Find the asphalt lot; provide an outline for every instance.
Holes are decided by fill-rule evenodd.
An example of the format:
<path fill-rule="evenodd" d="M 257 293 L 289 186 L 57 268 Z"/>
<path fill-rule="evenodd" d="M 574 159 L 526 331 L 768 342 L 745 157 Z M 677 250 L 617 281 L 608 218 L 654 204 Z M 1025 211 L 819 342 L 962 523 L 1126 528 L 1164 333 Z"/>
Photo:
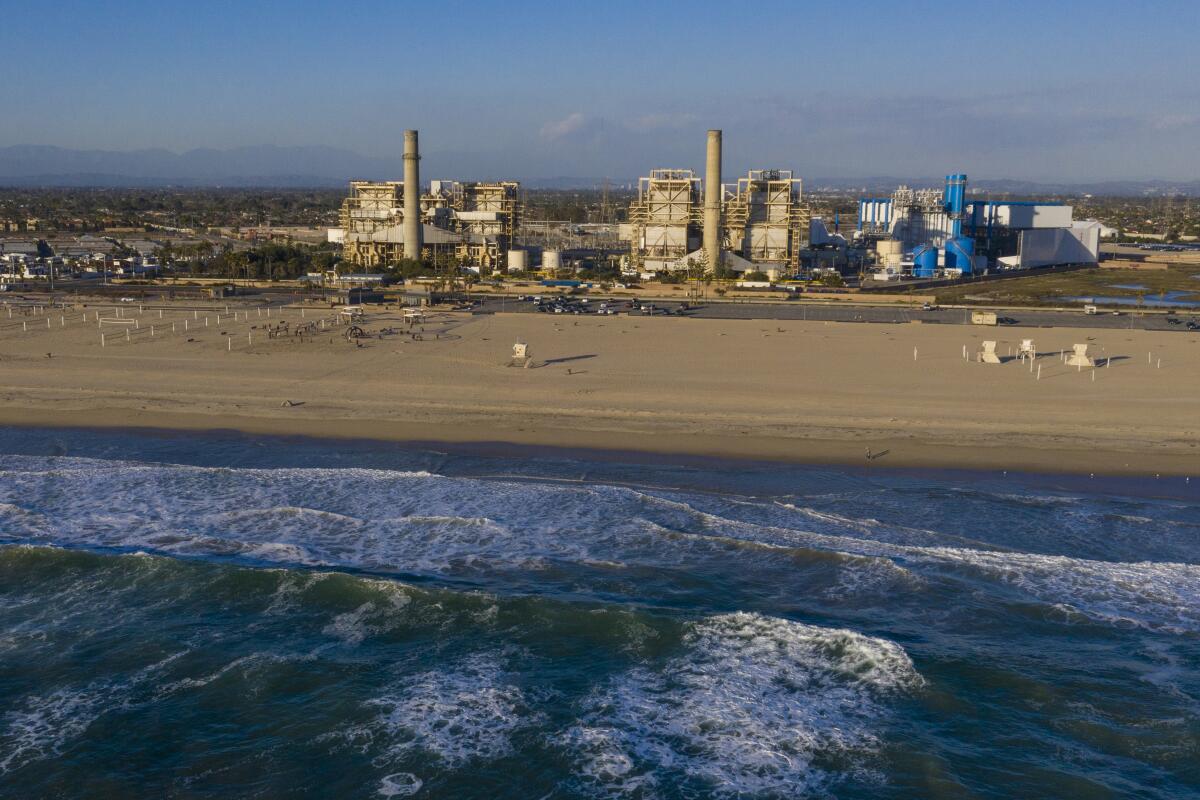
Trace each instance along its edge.
<path fill-rule="evenodd" d="M 911 307 L 869 306 L 798 301 L 784 302 L 697 302 L 680 313 L 681 301 L 651 301 L 655 311 L 631 309 L 629 299 L 608 299 L 590 296 L 586 305 L 576 305 L 591 314 L 605 301 L 620 314 L 681 316 L 710 319 L 798 320 L 879 323 L 971 324 L 972 308 L 942 308 L 926 311 Z M 1001 326 L 1094 328 L 1099 329 L 1135 329 L 1190 332 L 1186 325 L 1192 319 L 1200 326 L 1200 312 L 1181 311 L 1173 315 L 1124 311 L 1118 316 L 1107 312 L 1089 316 L 1081 312 L 1015 308 L 996 312 L 999 318 L 1008 321 Z M 168 288 L 138 294 L 133 304 L 149 308 L 206 309 L 222 305 L 245 307 L 289 304 L 301 300 L 300 294 L 281 291 L 217 300 L 197 300 L 193 303 L 168 299 Z M 511 297 L 487 297 L 471 308 L 474 313 L 538 313 L 536 303 Z M 51 299 L 44 295 L 12 293 L 0 296 L 0 303 L 14 307 L 40 305 Z M 118 297 L 90 297 L 86 301 L 95 306 L 122 306 Z M 53 300 L 72 302 L 81 300 L 60 295 Z M 544 294 L 548 300 L 558 295 Z"/>
<path fill-rule="evenodd" d="M 622 314 L 663 314 L 712 319 L 801 320 L 876 323 L 906 323 L 917 321 L 928 324 L 971 324 L 972 308 L 947 308 L 925 311 L 919 309 L 872 306 L 831 305 L 801 302 L 767 303 L 696 303 L 679 315 L 680 302 L 654 301 L 654 312 L 630 310 L 628 301 L 608 301 Z M 1087 315 L 1079 311 L 1063 311 L 1028 309 L 1012 309 L 998 312 L 998 318 L 1009 320 L 1009 326 L 1160 330 L 1188 332 L 1186 321 L 1194 319 L 1200 325 L 1200 313 L 1180 313 L 1173 316 L 1181 322 L 1173 325 L 1166 314 L 1140 314 L 1122 311 L 1119 316 L 1108 314 Z M 538 313 L 535 302 L 510 299 L 488 298 L 473 310 L 477 313 Z M 588 309 L 598 308 L 604 298 L 589 298 Z"/>

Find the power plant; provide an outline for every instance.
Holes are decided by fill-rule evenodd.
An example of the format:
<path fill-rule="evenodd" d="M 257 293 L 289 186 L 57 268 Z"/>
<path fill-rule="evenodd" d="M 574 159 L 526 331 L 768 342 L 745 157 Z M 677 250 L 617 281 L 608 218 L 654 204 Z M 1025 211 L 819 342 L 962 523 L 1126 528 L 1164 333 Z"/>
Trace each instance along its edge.
<path fill-rule="evenodd" d="M 371 269 L 383 268 L 405 259 L 432 259 L 442 254 L 451 254 L 459 264 L 492 270 L 504 267 L 520 226 L 521 206 L 518 182 L 465 182 L 442 180 L 431 181 L 427 193 L 420 192 L 418 132 L 411 129 L 404 134 L 404 182 L 351 181 L 349 195 L 343 203 L 340 214 L 343 256 L 350 264 Z"/>
<path fill-rule="evenodd" d="M 622 227 L 622 238 L 631 242 L 631 264 L 638 272 L 670 272 L 688 269 L 689 263 L 733 273 L 756 271 L 783 274 L 796 272 L 800 266 L 800 253 L 808 245 L 811 210 L 802 203 L 801 181 L 790 170 L 770 169 L 753 170 L 733 184 L 722 184 L 722 131 L 710 130 L 707 137 L 706 166 L 703 184 L 692 170 L 658 168 L 639 180 L 637 200 L 630 207 L 629 223 Z"/>
<path fill-rule="evenodd" d="M 760 271 L 772 279 L 799 274 L 815 248 L 846 251 L 847 239 L 829 230 L 804 199 L 801 180 L 788 169 L 753 169 L 733 183 L 722 183 L 723 134 L 716 129 L 707 131 L 704 179 L 691 169 L 655 169 L 637 182 L 637 195 L 616 235 L 629 244 L 627 270 L 638 275 L 703 271 L 728 276 Z M 1100 224 L 1074 221 L 1070 205 L 969 199 L 967 175 L 953 172 L 941 189 L 899 187 L 888 197 L 860 198 L 853 244 L 873 252 L 874 267 L 866 277 L 875 280 L 955 278 L 999 270 L 1098 262 Z M 434 260 L 449 256 L 459 265 L 483 271 L 528 271 L 539 248 L 522 249 L 522 207 L 519 182 L 509 181 L 487 183 L 433 180 L 424 191 L 420 182 L 418 132 L 404 131 L 403 182 L 352 181 L 340 214 L 343 255 L 348 263 L 368 269 L 388 268 L 403 259 Z M 542 269 L 561 267 L 563 253 L 547 247 Z"/>
<path fill-rule="evenodd" d="M 735 184 L 724 189 L 724 231 L 728 248 L 753 264 L 793 273 L 800 269 L 800 252 L 807 246 L 812 214 L 810 208 L 802 202 L 801 180 L 793 177 L 792 170 L 752 170 Z"/>
<path fill-rule="evenodd" d="M 1054 203 L 967 201 L 967 175 L 947 174 L 944 189 L 917 189 L 901 186 L 888 198 L 860 198 L 855 239 L 859 244 L 875 247 L 878 268 L 871 276 L 877 280 L 971 276 L 993 270 L 1028 268 L 1061 264 L 1096 263 L 1099 256 L 1100 224 L 1093 221 L 1074 222 L 1072 206 Z"/>
<path fill-rule="evenodd" d="M 655 169 L 646 177 L 639 179 L 637 199 L 630 206 L 628 224 L 622 226 L 620 237 L 631 242 L 631 266 L 638 272 L 657 272 L 671 269 L 680 264 L 700 246 L 701 200 L 701 181 L 692 170 L 676 169 Z"/>

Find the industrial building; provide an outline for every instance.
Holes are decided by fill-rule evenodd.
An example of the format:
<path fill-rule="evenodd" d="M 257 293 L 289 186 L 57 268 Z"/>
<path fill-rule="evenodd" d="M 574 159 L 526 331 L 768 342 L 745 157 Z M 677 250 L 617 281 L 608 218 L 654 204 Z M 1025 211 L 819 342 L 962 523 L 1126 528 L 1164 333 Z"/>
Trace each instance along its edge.
<path fill-rule="evenodd" d="M 518 182 L 480 183 L 437 180 L 431 182 L 429 191 L 420 195 L 421 255 L 428 260 L 438 253 L 451 253 L 463 265 L 494 269 L 504 264 L 520 225 L 521 207 Z M 403 183 L 352 181 L 350 194 L 341 208 L 341 229 L 333 234 L 341 239 L 345 259 L 354 265 L 372 268 L 393 264 L 407 257 Z"/>
<path fill-rule="evenodd" d="M 725 246 L 764 271 L 774 267 L 791 273 L 799 269 L 800 251 L 807 245 L 811 215 L 810 208 L 802 203 L 801 180 L 793 177 L 792 170 L 751 170 L 748 175 L 724 190 L 723 213 Z"/>
<path fill-rule="evenodd" d="M 693 170 L 675 169 L 654 169 L 649 176 L 638 180 L 638 198 L 631 203 L 629 213 L 630 222 L 622 227 L 622 236 L 631 242 L 631 265 L 639 271 L 655 272 L 668 270 L 699 247 L 701 240 L 700 212 L 701 206 L 701 182 Z"/>
<path fill-rule="evenodd" d="M 463 236 L 455 253 L 460 263 L 483 267 L 497 268 L 506 263 L 506 254 L 512 249 L 521 224 L 520 184 L 516 182 L 465 182 L 439 180 L 431 182 L 429 194 L 422 197 L 422 211 L 426 219 L 432 218 L 435 227 L 455 232 Z"/>
<path fill-rule="evenodd" d="M 340 217 L 341 230 L 331 233 L 331 239 L 341 239 L 345 261 L 360 267 L 379 268 L 394 264 L 403 258 L 432 259 L 441 254 L 452 254 L 457 263 L 491 271 L 505 266 L 519 229 L 521 216 L 520 185 L 516 182 L 466 182 L 442 180 L 431 181 L 427 193 L 420 190 L 416 131 L 408 131 L 405 136 L 404 181 L 351 181 L 349 195 L 343 202 Z"/>
<path fill-rule="evenodd" d="M 1056 203 L 970 201 L 966 199 L 967 176 L 963 174 L 947 175 L 944 189 L 914 189 L 902 185 L 888 198 L 860 198 L 856 239 L 863 244 L 874 243 L 877 256 L 876 280 L 965 276 L 1000 269 L 1028 268 L 1065 264 L 1096 263 L 1099 258 L 1099 222 L 1074 222 L 1072 207 Z"/>
<path fill-rule="evenodd" d="M 792 272 L 798 268 L 801 249 L 807 246 L 812 212 L 802 203 L 801 182 L 789 169 L 753 170 L 733 184 L 721 184 L 722 140 L 721 130 L 708 131 L 705 175 L 703 181 L 690 169 L 657 169 L 638 181 L 638 198 L 631 204 L 628 224 L 621 226 L 621 236 L 630 242 L 631 265 L 639 272 L 656 272 L 686 269 L 689 261 L 711 270 L 718 265 L 735 272 L 758 270 L 775 273 Z"/>
<path fill-rule="evenodd" d="M 703 179 L 692 169 L 655 169 L 639 180 L 627 223 L 620 224 L 618 236 L 629 242 L 629 267 L 640 273 L 676 272 L 697 268 L 738 273 L 761 271 L 773 277 L 800 272 L 802 255 L 818 250 L 842 250 L 846 245 L 835 219 L 833 233 L 804 201 L 801 180 L 787 169 L 755 169 L 731 184 L 722 184 L 722 131 L 709 130 Z M 1100 224 L 1073 221 L 1073 207 L 1055 203 L 968 201 L 966 174 L 951 174 L 942 189 L 898 187 L 889 197 L 861 198 L 858 204 L 857 244 L 874 247 L 877 266 L 871 277 L 882 280 L 969 276 L 993 270 L 1098 262 Z M 341 229 L 330 232 L 330 240 L 341 240 L 345 261 L 364 269 L 380 269 L 406 258 L 435 260 L 451 255 L 455 263 L 482 271 L 526 271 L 541 251 L 543 269 L 556 270 L 562 263 L 561 243 L 553 248 L 545 235 L 541 247 L 522 247 L 520 184 L 513 182 L 480 183 L 434 180 L 421 192 L 417 131 L 404 133 L 404 181 L 353 181 L 341 210 Z"/>

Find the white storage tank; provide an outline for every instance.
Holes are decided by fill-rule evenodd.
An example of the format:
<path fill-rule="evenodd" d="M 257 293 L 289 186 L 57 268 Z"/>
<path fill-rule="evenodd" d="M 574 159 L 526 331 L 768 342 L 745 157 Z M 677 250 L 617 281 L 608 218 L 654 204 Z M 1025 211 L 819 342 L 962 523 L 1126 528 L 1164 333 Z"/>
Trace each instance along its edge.
<path fill-rule="evenodd" d="M 888 267 L 895 267 L 899 265 L 902 260 L 903 254 L 903 242 L 896 240 L 885 239 L 876 242 L 876 249 L 878 257 L 878 261 Z"/>
<path fill-rule="evenodd" d="M 557 250 L 550 250 L 548 249 L 543 251 L 542 258 L 542 269 L 546 272 L 555 272 L 561 268 L 561 251 Z"/>
<path fill-rule="evenodd" d="M 516 249 L 508 250 L 507 257 L 507 266 L 509 272 L 523 272 L 528 270 L 528 256 L 526 250 Z"/>

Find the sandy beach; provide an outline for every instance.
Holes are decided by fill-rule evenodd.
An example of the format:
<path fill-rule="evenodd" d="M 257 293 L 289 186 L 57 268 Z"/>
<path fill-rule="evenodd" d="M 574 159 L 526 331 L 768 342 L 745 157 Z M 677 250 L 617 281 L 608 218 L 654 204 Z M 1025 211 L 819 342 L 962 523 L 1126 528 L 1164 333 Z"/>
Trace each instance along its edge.
<path fill-rule="evenodd" d="M 1109 474 L 1200 474 L 1200 334 L 1126 330 L 1045 329 L 518 314 L 430 313 L 415 340 L 397 310 L 371 312 L 360 324 L 373 338 L 348 342 L 327 309 L 241 310 L 236 320 L 222 309 L 122 308 L 136 323 L 98 323 L 94 316 L 115 317 L 110 307 L 93 306 L 0 318 L 0 425 L 172 428 L 405 441 L 496 443 L 856 465 L 887 467 L 945 467 Z M 1026 338 L 1032 338 L 1040 355 L 1034 363 L 980 364 L 974 360 L 982 339 L 994 339 L 1005 358 Z M 1084 342 L 1098 359 L 1096 370 L 1066 366 L 1058 353 Z M 534 360 L 531 369 L 508 366 L 513 343 L 527 341 Z M 288 322 L 288 333 L 269 339 L 265 326 Z M 298 338 L 294 327 L 316 322 L 315 333 Z"/>

